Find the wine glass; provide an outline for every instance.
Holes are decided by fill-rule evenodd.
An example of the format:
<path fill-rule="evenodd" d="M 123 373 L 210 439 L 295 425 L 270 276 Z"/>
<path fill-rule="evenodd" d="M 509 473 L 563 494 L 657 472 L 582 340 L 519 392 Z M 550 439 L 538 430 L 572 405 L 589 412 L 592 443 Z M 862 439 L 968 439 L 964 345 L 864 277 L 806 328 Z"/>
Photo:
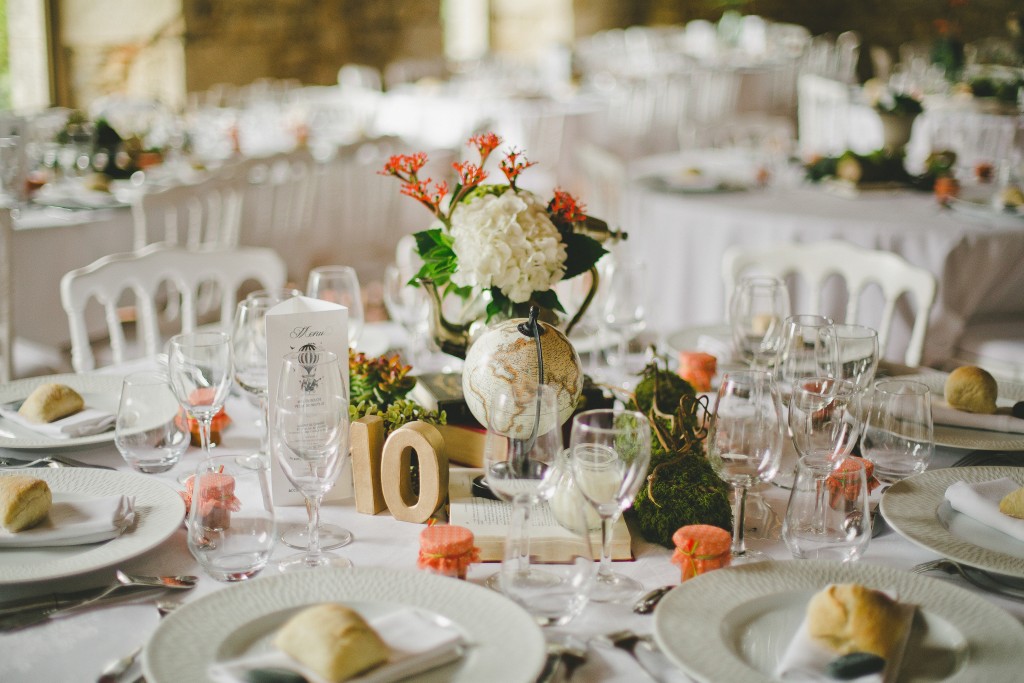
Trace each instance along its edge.
<path fill-rule="evenodd" d="M 115 444 L 125 461 L 138 471 L 146 473 L 156 473 L 168 471 L 175 466 L 189 446 L 191 438 L 187 424 L 177 419 L 179 404 L 169 385 L 166 374 L 157 372 L 140 372 L 127 375 L 123 381 L 115 427 Z"/>
<path fill-rule="evenodd" d="M 274 406 L 274 443 L 277 460 L 287 478 L 305 498 L 308 515 L 306 552 L 286 558 L 279 563 L 282 571 L 329 566 L 350 567 L 351 561 L 323 551 L 320 545 L 319 532 L 320 505 L 324 496 L 334 485 L 340 472 L 343 457 L 348 456 L 348 401 L 341 362 L 335 353 L 316 349 L 303 349 L 284 356 Z"/>
<path fill-rule="evenodd" d="M 247 294 L 246 299 L 261 298 L 271 298 L 275 300 L 275 304 L 285 300 L 304 295 L 304 291 L 294 288 L 282 287 L 280 288 L 273 288 L 256 290 Z"/>
<path fill-rule="evenodd" d="M 850 453 L 857 442 L 861 427 L 861 391 L 854 382 L 828 377 L 813 377 L 800 380 L 793 389 L 790 399 L 788 421 L 795 448 L 801 456 L 815 455 L 839 460 Z"/>
<path fill-rule="evenodd" d="M 325 300 L 345 306 L 348 310 L 348 328 L 349 346 L 355 349 L 360 337 L 364 322 L 364 317 L 360 286 L 356 271 L 350 266 L 331 265 L 314 268 L 309 273 L 306 294 L 310 297 Z"/>
<path fill-rule="evenodd" d="M 502 570 L 488 580 L 488 584 L 507 593 L 514 593 L 524 586 L 552 586 L 560 581 L 556 574 L 530 566 L 529 537 L 530 516 L 534 505 L 552 498 L 560 477 L 555 463 L 563 448 L 556 392 L 550 386 L 512 384 L 493 393 L 487 405 L 487 432 L 484 449 L 484 475 L 488 487 L 499 499 L 512 502 L 513 508 Z"/>
<path fill-rule="evenodd" d="M 879 360 L 878 332 L 869 326 L 850 324 L 836 324 L 834 328 L 837 346 L 837 377 L 854 382 L 862 392 L 872 387 Z"/>
<path fill-rule="evenodd" d="M 774 364 L 774 379 L 783 397 L 789 397 L 795 384 L 802 378 L 816 376 L 837 377 L 837 347 L 833 322 L 830 318 L 818 315 L 793 315 L 786 318 L 783 325 L 782 336 Z"/>
<path fill-rule="evenodd" d="M 768 369 L 774 360 L 782 337 L 783 322 L 789 315 L 789 294 L 785 283 L 780 279 L 768 277 L 748 277 L 741 280 L 737 286 L 730 301 L 729 317 L 735 352 L 755 369 Z"/>
<path fill-rule="evenodd" d="M 882 380 L 877 382 L 871 395 L 861 442 L 861 454 L 874 464 L 874 476 L 882 482 L 891 484 L 908 476 L 925 471 L 934 451 L 933 425 L 930 392 L 925 384 L 908 380 Z"/>
<path fill-rule="evenodd" d="M 384 279 L 383 296 L 385 306 L 391 319 L 400 324 L 406 333 L 405 351 L 408 357 L 406 361 L 414 367 L 419 367 L 419 361 L 422 353 L 425 349 L 424 344 L 428 337 L 428 319 L 430 308 L 426 292 L 422 287 L 415 287 L 409 284 L 409 279 L 396 263 L 386 266 Z"/>
<path fill-rule="evenodd" d="M 270 461 L 269 457 L 268 390 L 269 383 L 268 370 L 266 328 L 266 313 L 280 301 L 270 297 L 250 297 L 238 303 L 234 320 L 232 336 L 234 360 L 235 379 L 240 387 L 257 401 L 260 409 L 259 428 L 259 447 L 257 452 L 246 458 L 247 464 L 253 467 L 269 467 Z"/>
<path fill-rule="evenodd" d="M 591 599 L 598 602 L 617 602 L 629 600 L 642 590 L 642 585 L 633 579 L 614 572 L 611 563 L 611 543 L 614 524 L 623 511 L 631 506 L 636 494 L 646 477 L 651 453 L 651 426 L 646 417 L 640 412 L 616 409 L 596 409 L 579 413 L 573 418 L 570 441 L 569 465 L 574 482 L 583 496 L 596 511 L 601 520 L 601 559 Z"/>
<path fill-rule="evenodd" d="M 233 367 L 231 338 L 223 332 L 193 332 L 173 336 L 168 344 L 168 373 L 170 384 L 179 403 L 189 416 L 198 422 L 202 449 L 208 458 L 211 451 L 210 434 L 213 418 L 223 407 L 231 387 Z"/>
<path fill-rule="evenodd" d="M 725 373 L 716 398 L 707 440 L 707 456 L 718 475 L 734 488 L 735 502 L 731 564 L 743 564 L 764 561 L 770 558 L 763 553 L 745 548 L 744 527 L 748 488 L 763 481 L 772 481 L 779 467 L 783 446 L 783 426 L 781 400 L 770 373 L 763 371 Z"/>
<path fill-rule="evenodd" d="M 634 261 L 616 260 L 610 264 L 606 272 L 601 310 L 603 326 L 616 341 L 616 351 L 609 358 L 609 364 L 615 368 L 615 381 L 626 388 L 633 384 L 631 376 L 643 368 L 632 366 L 630 362 L 630 343 L 646 326 L 645 316 L 647 268 L 645 264 Z"/>

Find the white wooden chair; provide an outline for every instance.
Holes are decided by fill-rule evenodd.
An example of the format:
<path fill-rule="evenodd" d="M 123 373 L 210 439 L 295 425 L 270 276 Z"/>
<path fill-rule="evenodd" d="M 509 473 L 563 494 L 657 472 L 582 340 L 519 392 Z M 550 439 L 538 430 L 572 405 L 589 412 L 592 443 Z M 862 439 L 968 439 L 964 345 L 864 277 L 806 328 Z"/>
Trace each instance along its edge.
<path fill-rule="evenodd" d="M 179 244 L 188 248 L 213 247 L 225 248 L 238 244 L 242 199 L 242 177 L 229 168 L 198 183 L 171 187 L 161 191 L 143 194 L 131 206 L 134 228 L 134 248 L 139 249 L 148 244 L 159 243 Z"/>
<path fill-rule="evenodd" d="M 11 255 L 11 242 L 12 224 L 11 209 L 4 207 L 0 207 L 0 382 L 7 382 L 11 380 L 13 375 L 13 346 L 14 342 L 13 327 L 13 285 Z"/>
<path fill-rule="evenodd" d="M 239 289 L 248 282 L 257 282 L 260 288 L 281 287 L 285 282 L 285 267 L 281 258 L 272 249 L 252 247 L 195 251 L 157 243 L 138 251 L 106 256 L 85 267 L 71 271 L 63 276 L 60 287 L 62 304 L 68 317 L 72 349 L 72 366 L 77 373 L 95 368 L 96 361 L 85 323 L 85 310 L 93 298 L 103 307 L 107 323 L 112 363 L 122 363 L 126 358 L 126 339 L 119 312 L 122 296 L 133 293 L 137 327 L 143 356 L 156 354 L 162 341 L 160 325 L 162 302 L 170 290 L 179 298 L 180 332 L 190 332 L 197 326 L 197 298 L 201 288 L 208 289 L 211 282 L 220 296 L 220 322 L 222 326 L 231 326 Z"/>
<path fill-rule="evenodd" d="M 821 295 L 829 279 L 836 275 L 844 280 L 848 296 L 845 313 L 845 322 L 857 323 L 861 295 L 870 285 L 877 285 L 882 294 L 884 305 L 877 326 L 880 350 L 886 350 L 898 299 L 905 293 L 913 295 L 915 316 L 903 362 L 909 366 L 918 366 L 921 362 L 929 314 L 935 298 L 936 280 L 930 272 L 908 262 L 896 254 L 866 249 L 845 242 L 828 240 L 806 244 L 788 244 L 771 247 L 730 247 L 722 256 L 722 271 L 727 302 L 731 299 L 733 289 L 741 276 L 749 272 L 785 278 L 791 275 L 799 275 L 807 285 L 808 302 L 805 311 L 816 313 L 824 311 Z"/>

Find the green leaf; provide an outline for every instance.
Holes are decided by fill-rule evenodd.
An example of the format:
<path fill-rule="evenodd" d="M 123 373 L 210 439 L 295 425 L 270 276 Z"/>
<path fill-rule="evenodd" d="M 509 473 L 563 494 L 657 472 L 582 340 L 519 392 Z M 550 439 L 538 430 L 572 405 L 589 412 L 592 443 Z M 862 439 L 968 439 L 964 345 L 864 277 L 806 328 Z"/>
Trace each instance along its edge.
<path fill-rule="evenodd" d="M 599 242 L 589 236 L 578 233 L 569 233 L 563 236 L 566 246 L 566 271 L 562 279 L 569 279 L 588 271 L 607 252 Z"/>
<path fill-rule="evenodd" d="M 534 292 L 531 298 L 538 305 L 558 312 L 565 313 L 564 309 L 558 298 L 557 294 L 553 289 L 541 292 Z"/>
<path fill-rule="evenodd" d="M 442 244 L 442 231 L 439 227 L 414 233 L 414 238 L 416 239 L 417 251 L 420 255 L 428 252 L 437 245 Z"/>

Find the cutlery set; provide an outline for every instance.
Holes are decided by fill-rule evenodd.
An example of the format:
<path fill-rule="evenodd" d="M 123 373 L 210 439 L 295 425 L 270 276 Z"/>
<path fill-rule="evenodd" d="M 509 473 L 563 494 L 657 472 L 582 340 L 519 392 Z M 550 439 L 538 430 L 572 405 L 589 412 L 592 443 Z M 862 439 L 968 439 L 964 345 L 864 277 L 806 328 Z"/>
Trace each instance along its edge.
<path fill-rule="evenodd" d="M 911 571 L 916 574 L 921 574 L 933 571 L 942 571 L 949 574 L 958 575 L 969 583 L 982 590 L 1018 600 L 1024 600 L 1024 580 L 1016 580 L 1011 577 L 1005 577 L 966 565 L 944 558 L 934 560 L 922 563 L 913 567 Z"/>

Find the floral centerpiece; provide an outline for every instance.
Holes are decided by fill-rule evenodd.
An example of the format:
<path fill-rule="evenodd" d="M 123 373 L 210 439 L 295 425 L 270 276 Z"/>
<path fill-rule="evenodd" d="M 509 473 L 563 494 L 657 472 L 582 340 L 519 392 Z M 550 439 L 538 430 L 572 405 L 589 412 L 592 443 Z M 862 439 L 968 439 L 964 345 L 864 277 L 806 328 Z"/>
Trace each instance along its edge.
<path fill-rule="evenodd" d="M 518 148 L 509 149 L 498 165 L 508 184 L 485 184 L 488 174 L 483 167 L 502 141 L 496 134 L 488 133 L 471 137 L 468 143 L 479 153 L 479 162 L 462 161 L 452 164 L 458 178 L 454 187 L 419 176 L 428 159 L 425 153 L 392 156 L 381 173 L 401 180 L 401 193 L 422 203 L 436 217 L 434 226 L 415 234 L 417 250 L 424 263 L 415 281 L 428 287 L 438 302 L 451 294 L 465 301 L 479 297 L 486 302 L 483 314 L 487 321 L 503 317 L 526 317 L 532 304 L 547 312 L 566 313 L 553 287 L 558 283 L 591 271 L 596 288 L 596 263 L 606 252 L 598 238 L 620 237 L 601 220 L 586 215 L 584 206 L 568 192 L 556 188 L 547 202 L 516 184 L 521 174 L 533 165 Z M 457 341 L 441 349 L 460 355 Z"/>

